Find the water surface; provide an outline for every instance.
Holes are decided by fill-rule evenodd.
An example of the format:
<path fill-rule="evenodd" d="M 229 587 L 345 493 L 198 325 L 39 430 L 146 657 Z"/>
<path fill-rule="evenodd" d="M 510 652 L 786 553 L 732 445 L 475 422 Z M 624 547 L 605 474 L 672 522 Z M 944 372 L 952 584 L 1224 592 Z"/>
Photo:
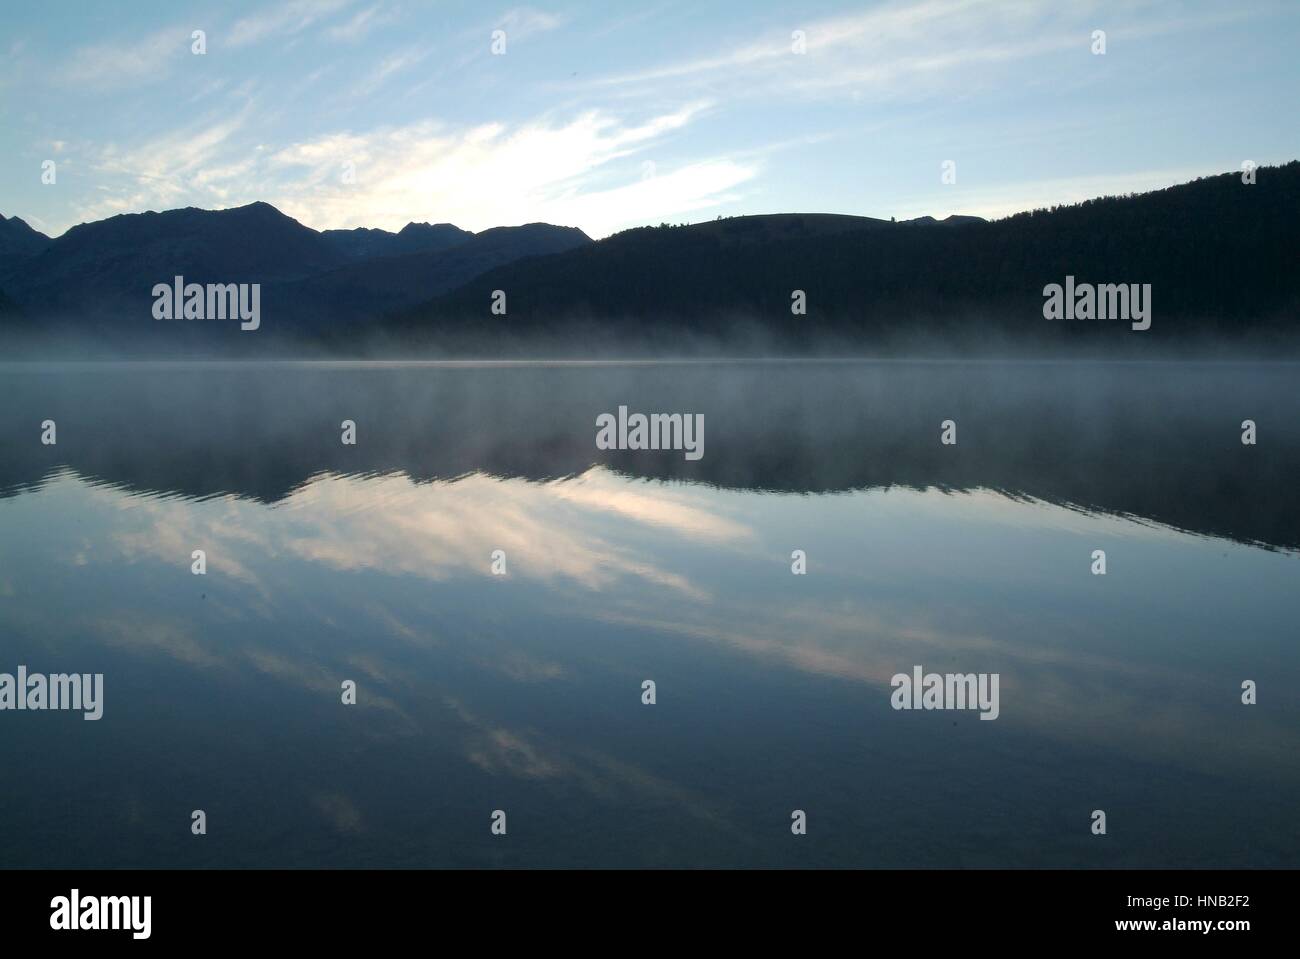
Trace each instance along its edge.
<path fill-rule="evenodd" d="M 7 866 L 1300 866 L 1298 701 L 1300 370 L 1284 364 L 713 363 L 673 365 L 159 365 L 5 366 L 0 384 L 0 671 L 103 672 L 106 708 L 98 723 L 70 713 L 0 712 L 0 864 Z M 1000 674 L 1000 715 L 891 710 L 889 677 L 919 664 L 928 670 Z M 705 456 L 596 450 L 595 418 L 618 409 L 705 414 Z M 192 809 L 207 811 L 209 835 L 190 835 Z M 791 810 L 807 811 L 809 835 L 791 836 Z M 1089 833 L 1092 810 L 1107 811 L 1108 836 Z M 957 446 L 939 444 L 942 420 L 957 421 Z M 494 809 L 507 811 L 508 836 L 489 834 Z M 1245 679 L 1259 683 L 1259 705 L 1240 704 Z M 340 443 L 341 420 L 357 422 L 357 446 Z M 1241 445 L 1242 420 L 1256 420 L 1259 443 Z M 358 705 L 341 705 L 340 683 L 358 683 Z M 191 575 L 192 550 L 206 550 L 208 574 Z M 791 575 L 794 549 L 808 554 L 808 575 Z M 57 445 L 39 443 L 45 419 L 57 421 Z M 1107 576 L 1090 573 L 1095 549 L 1107 552 Z M 492 575 L 492 551 L 505 551 L 508 575 Z M 657 704 L 641 704 L 643 680 L 657 683 Z"/>

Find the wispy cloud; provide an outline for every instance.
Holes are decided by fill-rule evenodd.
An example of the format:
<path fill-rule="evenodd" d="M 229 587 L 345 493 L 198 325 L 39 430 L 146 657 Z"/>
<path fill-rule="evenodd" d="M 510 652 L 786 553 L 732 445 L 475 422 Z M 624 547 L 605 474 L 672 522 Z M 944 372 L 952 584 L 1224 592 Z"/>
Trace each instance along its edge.
<path fill-rule="evenodd" d="M 362 39 L 375 28 L 393 21 L 394 11 L 385 9 L 380 2 L 357 12 L 345 22 L 331 28 L 326 32 L 330 39 L 343 42 L 354 43 Z"/>
<path fill-rule="evenodd" d="M 492 123 L 461 129 L 430 121 L 360 134 L 335 134 L 298 143 L 277 152 L 270 161 L 280 169 L 272 202 L 302 221 L 318 227 L 381 226 L 396 229 L 412 219 L 450 220 L 470 229 L 536 220 L 560 221 L 598 235 L 653 218 L 713 206 L 724 193 L 756 175 L 756 165 L 715 158 L 683 163 L 645 180 L 638 166 L 611 172 L 611 164 L 647 150 L 700 115 L 705 105 L 696 104 L 632 124 L 600 111 L 588 111 L 564 122 L 544 119 L 516 125 Z M 345 163 L 355 164 L 355 183 L 343 184 L 340 173 Z"/>
<path fill-rule="evenodd" d="M 892 2 L 867 10 L 806 21 L 792 16 L 788 25 L 696 57 L 599 78 L 591 87 L 662 95 L 667 88 L 705 86 L 713 96 L 837 98 L 847 96 L 871 99 L 931 95 L 947 89 L 968 92 L 974 86 L 993 82 L 992 67 L 1075 51 L 1085 57 L 1097 12 L 1090 7 L 995 0 L 925 0 L 921 2 Z M 1112 32 L 1117 36 L 1153 35 L 1187 28 L 1186 20 L 1162 16 L 1158 21 L 1143 22 L 1150 6 L 1135 2 Z M 803 33 L 804 53 L 794 52 L 794 31 Z"/>
<path fill-rule="evenodd" d="M 192 28 L 171 25 L 133 41 L 106 42 L 80 48 L 72 54 L 70 61 L 58 75 L 63 83 L 88 93 L 106 92 L 141 83 L 162 80 L 175 60 L 190 53 Z"/>
<path fill-rule="evenodd" d="M 430 50 L 417 47 L 409 47 L 382 59 L 374 69 L 361 80 L 355 91 L 356 96 L 368 96 L 393 77 L 423 62 L 429 56 Z"/>
<path fill-rule="evenodd" d="M 928 49 L 944 48 L 947 37 L 955 32 L 969 37 L 973 25 L 985 26 L 979 14 L 990 9 L 986 0 L 933 0 L 917 4 L 891 4 L 877 9 L 804 23 L 793 17 L 788 27 L 702 56 L 647 69 L 609 76 L 597 82 L 602 85 L 637 85 L 674 80 L 693 81 L 722 78 L 746 87 L 760 80 L 765 90 L 774 82 L 806 82 L 811 78 L 824 85 L 831 82 L 847 68 L 861 67 L 861 54 L 873 54 L 872 63 L 877 66 L 898 61 L 901 56 L 915 56 L 918 40 Z M 806 52 L 795 54 L 793 34 L 796 30 L 803 32 Z"/>
<path fill-rule="evenodd" d="M 505 30 L 509 41 L 520 40 L 536 34 L 554 30 L 563 23 L 563 18 L 557 15 L 527 7 L 520 7 L 509 10 L 494 21 L 494 29 Z"/>
<path fill-rule="evenodd" d="M 227 43 L 233 47 L 241 47 L 260 42 L 273 37 L 295 35 L 351 5 L 354 0 L 288 0 L 290 1 L 269 7 L 237 21 L 232 28 Z"/>
<path fill-rule="evenodd" d="M 249 151 L 238 138 L 254 105 L 250 101 L 241 112 L 219 118 L 208 117 L 130 148 L 115 144 L 82 146 L 79 158 L 104 183 L 91 201 L 78 203 L 73 208 L 80 221 L 90 221 L 117 214 L 150 209 L 166 209 L 186 205 L 226 206 L 236 195 L 241 199 L 258 161 L 258 151 Z"/>
<path fill-rule="evenodd" d="M 256 144 L 248 124 L 258 108 L 254 99 L 233 115 L 216 112 L 148 141 L 125 148 L 116 144 L 81 148 L 78 157 L 107 184 L 90 201 L 75 208 L 80 219 L 95 219 L 119 213 L 181 206 L 228 207 L 265 199 L 302 222 L 318 229 L 363 226 L 397 229 L 413 220 L 451 221 L 471 230 L 540 220 L 578 226 L 593 236 L 717 206 L 760 171 L 758 155 L 706 157 L 659 163 L 651 176 L 636 159 L 652 153 L 708 110 L 703 102 L 631 122 L 595 109 L 565 119 L 547 117 L 515 124 L 497 122 L 465 127 L 432 120 L 365 131 L 339 131 L 275 148 Z M 355 175 L 345 182 L 345 167 Z"/>

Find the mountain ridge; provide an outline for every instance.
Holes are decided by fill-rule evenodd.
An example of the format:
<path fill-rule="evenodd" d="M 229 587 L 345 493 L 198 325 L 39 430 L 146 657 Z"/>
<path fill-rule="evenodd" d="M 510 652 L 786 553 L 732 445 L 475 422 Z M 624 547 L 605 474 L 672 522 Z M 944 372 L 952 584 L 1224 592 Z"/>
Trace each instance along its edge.
<path fill-rule="evenodd" d="M 6 217 L 0 213 L 0 273 L 22 261 L 44 250 L 52 242 L 51 238 L 33 228 L 24 220 L 18 217 Z"/>
<path fill-rule="evenodd" d="M 1300 286 L 1300 161 L 1260 169 L 1249 186 L 1231 172 L 1159 190 L 1023 212 L 1000 220 L 922 219 L 896 223 L 873 221 L 848 230 L 772 236 L 759 243 L 744 242 L 749 223 L 641 227 L 614 235 L 584 249 L 494 268 L 451 292 L 386 321 L 393 338 L 416 342 L 465 336 L 545 339 L 580 329 L 618 337 L 635 334 L 652 316 L 656 334 L 723 343 L 762 338 L 771 349 L 800 351 L 829 336 L 841 347 L 931 336 L 934 340 L 977 342 L 984 333 L 1048 343 L 1130 334 L 1128 323 L 1047 321 L 1042 311 L 1045 288 L 1075 275 L 1081 282 L 1149 284 L 1154 290 L 1156 323 L 1145 342 L 1222 334 L 1297 333 Z M 507 318 L 488 312 L 492 292 L 499 289 L 510 294 Z M 806 315 L 791 313 L 795 291 L 806 294 Z"/>
<path fill-rule="evenodd" d="M 316 231 L 261 201 L 224 210 L 192 208 L 125 214 L 75 226 L 57 238 L 27 245 L 27 255 L 15 255 L 0 265 L 0 315 L 22 315 L 31 322 L 48 317 L 56 326 L 92 325 L 99 334 L 112 335 L 114 318 L 124 315 L 151 322 L 152 287 L 180 276 L 193 283 L 255 283 L 266 286 L 267 306 L 283 318 L 292 318 L 298 332 L 310 332 L 310 317 L 338 318 L 346 308 L 362 318 L 431 298 L 485 270 L 518 257 L 562 250 L 591 240 L 578 229 L 541 224 L 495 228 L 476 234 L 448 224 L 409 223 L 399 233 L 363 228 L 357 231 Z M 350 286 L 340 286 L 339 276 L 352 280 Z M 20 236 L 20 228 L 4 230 Z"/>
<path fill-rule="evenodd" d="M 1128 323 L 1050 321 L 1042 309 L 1046 288 L 1076 276 L 1080 283 L 1143 284 L 1154 291 L 1155 326 L 1132 344 L 1225 334 L 1296 337 L 1300 305 L 1300 161 L 1259 169 L 1253 184 L 1230 172 L 1158 190 L 1033 210 L 990 221 L 958 214 L 898 221 L 847 214 L 765 214 L 631 228 L 594 242 L 577 228 L 535 223 L 471 233 L 449 224 L 409 223 L 398 233 L 367 228 L 315 232 L 264 201 L 223 211 L 183 210 L 122 215 L 75 227 L 52 241 L 11 217 L 0 225 L 38 251 L 0 270 L 0 330 L 57 326 L 144 348 L 261 350 L 281 338 L 333 354 L 488 351 L 575 344 L 580 348 L 729 348 L 737 345 L 801 353 L 829 341 L 837 349 L 860 349 L 903 337 L 978 349 L 983 340 L 1055 344 L 1129 334 Z M 196 283 L 264 283 L 263 322 L 257 341 L 230 336 L 232 327 L 200 323 L 155 325 L 149 313 L 149 289 L 178 275 Z M 504 315 L 492 310 L 499 290 L 507 295 Z"/>

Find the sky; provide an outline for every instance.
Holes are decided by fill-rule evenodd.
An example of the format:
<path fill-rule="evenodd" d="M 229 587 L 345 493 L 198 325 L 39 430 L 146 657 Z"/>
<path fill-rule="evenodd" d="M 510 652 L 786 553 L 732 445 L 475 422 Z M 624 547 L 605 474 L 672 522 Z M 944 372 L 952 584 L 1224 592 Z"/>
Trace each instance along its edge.
<path fill-rule="evenodd" d="M 264 200 L 316 230 L 365 226 L 396 230 L 409 222 L 450 222 L 469 230 L 539 221 L 579 227 L 596 239 L 633 226 L 759 213 L 822 212 L 904 218 L 958 213 L 991 217 L 1108 194 L 1146 191 L 1215 173 L 1300 158 L 1300 3 L 1294 0 L 1065 2 L 1054 0 L 917 0 L 913 2 L 571 2 L 540 0 L 534 5 L 424 0 L 268 0 L 260 3 L 46 0 L 6 6 L 0 26 L 0 211 L 51 235 L 111 215 L 194 206 L 216 210 Z"/>

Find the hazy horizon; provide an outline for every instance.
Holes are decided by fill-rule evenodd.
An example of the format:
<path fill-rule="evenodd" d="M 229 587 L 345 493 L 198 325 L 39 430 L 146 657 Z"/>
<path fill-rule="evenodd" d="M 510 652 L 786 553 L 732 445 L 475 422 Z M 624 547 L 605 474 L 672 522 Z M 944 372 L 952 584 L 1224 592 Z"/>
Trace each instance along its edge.
<path fill-rule="evenodd" d="M 781 210 L 779 211 L 757 211 L 726 216 L 720 215 L 691 220 L 686 220 L 671 224 L 677 226 L 696 226 L 711 222 L 717 219 L 730 219 L 744 217 L 794 217 L 807 216 L 844 217 L 885 220 L 889 217 L 874 217 L 868 214 L 854 213 L 846 213 L 830 210 Z M 269 201 L 256 199 L 233 206 L 223 206 L 201 207 L 189 206 L 131 211 L 121 214 L 109 214 L 105 219 L 120 215 L 136 215 L 146 213 L 157 213 L 176 212 L 186 210 L 197 210 L 203 212 L 217 212 L 240 209 L 261 204 L 270 205 L 282 214 L 289 215 Z M 407 226 L 416 225 L 449 225 L 464 229 L 459 224 L 442 221 L 435 223 L 414 220 L 394 229 L 384 231 L 396 234 Z M 1011 210 L 997 216 L 985 218 L 992 220 L 1006 219 L 1023 213 L 1036 212 L 1050 207 L 1034 207 L 1020 210 Z M 973 214 L 946 213 L 921 213 L 913 219 L 923 219 L 929 217 L 941 221 L 950 217 L 973 216 Z M 467 230 L 468 233 L 476 234 L 504 227 L 519 226 L 531 224 L 497 224 L 478 230 Z M 1133 191 L 1139 195 L 1158 191 L 1182 183 L 1171 183 L 1145 190 Z M 1104 194 L 1094 197 L 1088 197 L 1062 205 L 1072 205 L 1089 200 L 1103 199 L 1117 194 Z M 647 223 L 626 227 L 616 233 L 629 229 L 636 229 L 642 226 L 657 226 L 661 223 Z M 1218 170 L 1204 176 L 1239 173 L 1235 170 Z M 1279 166 L 1300 160 L 1300 157 L 1294 157 L 1269 166 Z M 386 229 L 378 227 L 360 225 L 349 229 Z M 24 219 L 20 216 L 4 214 L 0 211 L 0 216 L 10 219 Z M 550 225 L 582 229 L 571 224 L 555 223 Z M 67 228 L 71 229 L 97 221 L 84 221 Z M 50 235 L 50 239 L 57 239 L 62 234 Z M 318 229 L 307 224 L 301 224 L 313 230 Z"/>

